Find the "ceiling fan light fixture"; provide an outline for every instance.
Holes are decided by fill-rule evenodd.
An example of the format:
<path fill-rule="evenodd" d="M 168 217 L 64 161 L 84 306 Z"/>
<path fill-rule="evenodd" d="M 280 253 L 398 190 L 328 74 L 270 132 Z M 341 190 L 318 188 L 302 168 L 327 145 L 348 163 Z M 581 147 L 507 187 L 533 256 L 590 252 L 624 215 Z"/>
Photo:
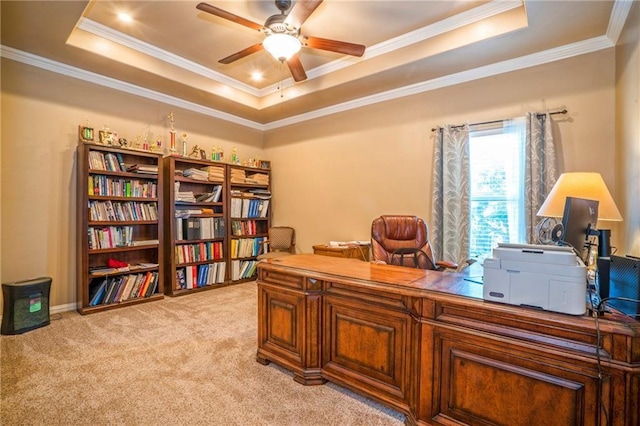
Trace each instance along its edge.
<path fill-rule="evenodd" d="M 301 49 L 302 45 L 298 38 L 292 35 L 283 33 L 275 33 L 267 36 L 263 42 L 263 46 L 273 57 L 282 62 L 287 61 Z"/>

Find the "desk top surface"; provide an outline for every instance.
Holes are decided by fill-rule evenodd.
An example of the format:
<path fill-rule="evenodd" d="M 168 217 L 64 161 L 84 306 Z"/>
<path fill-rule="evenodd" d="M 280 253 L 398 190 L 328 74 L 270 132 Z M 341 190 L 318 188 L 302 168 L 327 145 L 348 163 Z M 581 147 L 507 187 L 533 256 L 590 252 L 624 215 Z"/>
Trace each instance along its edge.
<path fill-rule="evenodd" d="M 532 316 L 540 315 L 541 311 L 516 306 L 483 301 L 483 286 L 479 282 L 483 272 L 482 266 L 477 263 L 467 268 L 462 272 L 445 272 L 417 269 L 362 261 L 355 259 L 338 258 L 312 254 L 299 254 L 261 261 L 258 267 L 275 270 L 282 268 L 283 272 L 298 272 L 302 275 L 327 280 L 344 281 L 365 286 L 372 286 L 382 290 L 386 289 L 395 293 L 416 296 L 424 295 L 423 291 L 440 293 L 444 295 L 464 297 L 472 303 L 490 304 L 495 310 L 514 310 L 529 312 Z M 613 320 L 618 323 L 624 323 L 640 330 L 640 322 L 630 317 L 617 314 L 611 314 L 604 317 L 602 321 Z M 582 316 L 575 316 L 548 311 L 544 311 L 545 317 L 556 317 L 560 319 L 593 322 L 593 318 L 586 314 Z"/>
<path fill-rule="evenodd" d="M 330 275 L 337 277 L 364 281 L 391 286 L 397 289 L 403 287 L 410 290 L 428 290 L 469 297 L 482 299 L 482 285 L 472 281 L 472 277 L 478 277 L 482 275 L 482 268 L 478 265 L 459 273 L 424 270 L 362 261 L 354 259 L 335 258 L 311 254 L 300 254 L 267 260 L 266 263 L 276 266 L 298 269 L 305 272 L 311 272 Z"/>

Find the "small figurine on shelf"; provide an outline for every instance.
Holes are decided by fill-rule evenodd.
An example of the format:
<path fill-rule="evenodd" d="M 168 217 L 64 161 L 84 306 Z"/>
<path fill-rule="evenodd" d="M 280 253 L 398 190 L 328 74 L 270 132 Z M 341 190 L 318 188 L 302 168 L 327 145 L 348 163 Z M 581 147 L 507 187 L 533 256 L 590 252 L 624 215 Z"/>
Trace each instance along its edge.
<path fill-rule="evenodd" d="M 217 161 L 217 156 L 216 147 L 212 147 L 211 150 L 211 160 L 213 161 Z"/>
<path fill-rule="evenodd" d="M 129 148 L 129 143 L 127 139 L 125 138 L 119 138 L 118 142 L 120 145 L 121 146 L 125 148 Z"/>
<path fill-rule="evenodd" d="M 158 152 L 162 153 L 163 152 L 162 145 L 162 141 L 160 137 L 158 137 L 153 147 L 152 151 L 154 152 Z"/>
<path fill-rule="evenodd" d="M 105 125 L 102 130 L 99 131 L 99 143 L 107 145 L 110 145 L 111 135 L 110 131 L 109 133 L 109 128 Z"/>
<path fill-rule="evenodd" d="M 110 134 L 110 142 L 109 144 L 113 146 L 121 146 L 120 141 L 120 139 L 117 132 L 114 132 Z"/>
<path fill-rule="evenodd" d="M 184 133 L 182 135 L 182 155 L 183 157 L 187 157 L 187 135 L 188 134 Z"/>
<path fill-rule="evenodd" d="M 153 142 L 152 142 L 149 148 L 150 151 L 155 153 L 156 152 L 158 151 L 158 143 L 159 142 L 155 141 Z"/>
<path fill-rule="evenodd" d="M 144 140 L 142 144 L 142 149 L 146 151 L 148 151 L 150 147 L 149 148 L 148 138 L 148 134 L 145 134 Z"/>
<path fill-rule="evenodd" d="M 224 150 L 220 145 L 218 148 L 218 161 L 224 162 Z"/>
<path fill-rule="evenodd" d="M 177 153 L 175 136 L 176 136 L 175 130 L 174 127 L 174 114 L 175 113 L 171 112 L 168 117 L 169 118 L 170 126 L 170 154 L 175 154 Z"/>
<path fill-rule="evenodd" d="M 132 147 L 135 149 L 140 149 L 142 142 L 141 143 L 142 137 L 139 135 L 137 135 Z"/>
<path fill-rule="evenodd" d="M 201 158 L 201 156 L 200 149 L 197 144 L 192 148 L 192 152 L 189 155 L 190 158 Z"/>
<path fill-rule="evenodd" d="M 231 159 L 231 163 L 233 164 L 237 164 L 239 163 L 239 159 L 237 156 L 237 151 L 236 147 L 233 147 L 232 150 Z"/>

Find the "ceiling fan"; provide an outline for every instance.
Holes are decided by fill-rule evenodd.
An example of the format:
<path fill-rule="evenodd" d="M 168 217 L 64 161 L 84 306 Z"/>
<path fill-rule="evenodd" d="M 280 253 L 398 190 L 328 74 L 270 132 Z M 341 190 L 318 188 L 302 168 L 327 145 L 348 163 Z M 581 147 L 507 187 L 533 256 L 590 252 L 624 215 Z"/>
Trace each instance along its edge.
<path fill-rule="evenodd" d="M 270 16 L 263 25 L 258 24 L 206 3 L 199 3 L 196 7 L 200 10 L 264 33 L 266 36 L 262 43 L 255 44 L 220 60 L 221 64 L 228 64 L 264 49 L 281 62 L 286 62 L 295 82 L 306 80 L 307 76 L 297 53 L 303 46 L 311 48 L 335 52 L 359 57 L 364 54 L 365 46 L 357 44 L 304 35 L 300 33 L 301 26 L 324 0 L 298 0 L 289 13 L 285 13 L 291 6 L 291 0 L 275 0 L 276 6 L 281 13 Z"/>

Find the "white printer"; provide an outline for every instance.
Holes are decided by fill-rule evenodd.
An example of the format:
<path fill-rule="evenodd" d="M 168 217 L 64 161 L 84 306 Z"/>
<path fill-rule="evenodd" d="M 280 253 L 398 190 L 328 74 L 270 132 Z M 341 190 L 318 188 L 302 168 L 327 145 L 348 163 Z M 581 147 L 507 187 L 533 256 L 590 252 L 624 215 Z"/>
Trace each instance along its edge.
<path fill-rule="evenodd" d="M 483 300 L 532 307 L 568 314 L 581 315 L 586 312 L 586 268 L 582 260 L 568 247 L 516 244 L 498 244 L 498 247 L 493 249 L 493 257 L 484 260 Z"/>

